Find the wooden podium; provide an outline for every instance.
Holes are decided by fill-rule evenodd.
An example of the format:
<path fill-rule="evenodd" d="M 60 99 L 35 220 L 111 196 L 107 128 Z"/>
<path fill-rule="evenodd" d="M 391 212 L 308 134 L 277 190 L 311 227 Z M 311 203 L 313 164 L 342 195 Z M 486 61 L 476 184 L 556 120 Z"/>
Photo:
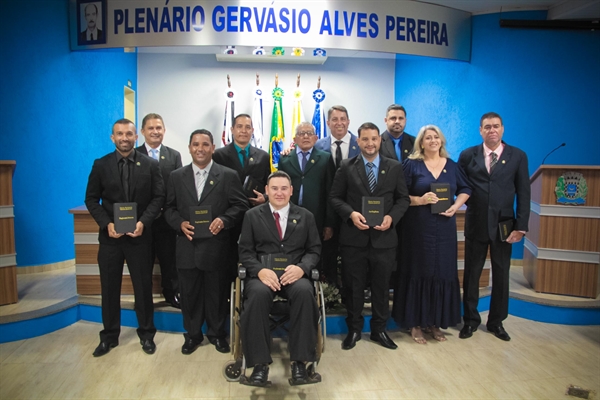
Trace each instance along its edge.
<path fill-rule="evenodd" d="M 18 300 L 18 295 L 16 273 L 16 256 L 14 232 L 14 210 L 12 190 L 12 180 L 16 161 L 6 161 L 2 160 L 0 163 L 0 305 L 16 303 Z"/>
<path fill-rule="evenodd" d="M 596 298 L 600 291 L 600 166 L 574 166 L 546 165 L 540 167 L 531 177 L 531 213 L 529 223 L 530 230 L 525 238 L 523 264 L 525 277 L 536 292 L 540 292 Z M 580 196 L 587 186 L 587 193 L 585 204 L 577 205 L 582 202 Z M 567 199 L 567 203 L 558 203 L 560 197 Z M 557 188 L 559 177 L 561 182 Z"/>

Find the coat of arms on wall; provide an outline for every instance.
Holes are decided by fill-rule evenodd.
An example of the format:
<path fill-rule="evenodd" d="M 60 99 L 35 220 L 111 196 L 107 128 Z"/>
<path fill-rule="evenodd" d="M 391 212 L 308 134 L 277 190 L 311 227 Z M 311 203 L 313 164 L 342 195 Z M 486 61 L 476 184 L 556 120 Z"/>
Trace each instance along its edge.
<path fill-rule="evenodd" d="M 557 181 L 555 189 L 555 193 L 557 197 L 557 203 L 568 205 L 581 205 L 585 204 L 588 188 L 586 180 L 584 178 L 582 173 L 580 173 L 569 171 L 560 176 Z"/>

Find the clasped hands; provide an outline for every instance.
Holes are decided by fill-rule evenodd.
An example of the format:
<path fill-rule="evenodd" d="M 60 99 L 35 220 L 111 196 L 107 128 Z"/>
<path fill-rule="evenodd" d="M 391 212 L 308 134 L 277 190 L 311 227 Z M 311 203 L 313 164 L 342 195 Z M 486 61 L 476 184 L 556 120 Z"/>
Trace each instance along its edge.
<path fill-rule="evenodd" d="M 282 287 L 293 283 L 300 279 L 304 276 L 304 271 L 299 266 L 295 265 L 288 265 L 280 278 L 278 278 L 276 273 L 273 270 L 266 268 L 261 269 L 258 274 L 258 278 L 268 287 L 273 291 L 279 291 Z"/>
<path fill-rule="evenodd" d="M 221 219 L 217 217 L 210 223 L 209 230 L 213 235 L 217 235 L 220 231 L 224 229 L 224 224 Z M 194 227 L 187 221 L 183 221 L 180 226 L 181 230 L 188 239 L 192 242 L 194 233 Z"/>
<path fill-rule="evenodd" d="M 350 217 L 355 226 L 360 230 L 368 230 L 370 227 L 366 224 L 366 220 L 364 216 L 360 213 L 356 211 L 351 213 Z M 372 227 L 376 230 L 385 231 L 391 227 L 393 221 L 391 216 L 385 214 L 382 224 Z"/>
<path fill-rule="evenodd" d="M 136 228 L 134 232 L 130 232 L 123 234 L 117 233 L 114 227 L 114 223 L 109 223 L 107 227 L 109 237 L 114 238 L 119 238 L 125 235 L 132 237 L 138 237 L 142 235 L 144 228 L 144 224 L 140 221 L 139 220 L 136 224 Z"/>

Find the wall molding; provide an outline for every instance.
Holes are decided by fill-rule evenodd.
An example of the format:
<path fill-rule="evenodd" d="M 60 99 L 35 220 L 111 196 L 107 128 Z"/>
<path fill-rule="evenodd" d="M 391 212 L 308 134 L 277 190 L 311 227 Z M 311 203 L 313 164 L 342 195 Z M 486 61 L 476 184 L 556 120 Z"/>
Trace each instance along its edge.
<path fill-rule="evenodd" d="M 47 272 L 66 268 L 75 267 L 75 259 L 67 260 L 55 263 L 45 264 L 33 266 L 21 267 L 16 267 L 17 275 L 26 274 L 38 273 L 43 272 Z"/>

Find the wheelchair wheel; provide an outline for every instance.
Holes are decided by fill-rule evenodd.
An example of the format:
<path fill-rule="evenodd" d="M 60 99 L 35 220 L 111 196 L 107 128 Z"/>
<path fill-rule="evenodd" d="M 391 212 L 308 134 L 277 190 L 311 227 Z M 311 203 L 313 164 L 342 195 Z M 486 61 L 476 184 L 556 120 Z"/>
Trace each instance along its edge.
<path fill-rule="evenodd" d="M 326 314 L 324 296 L 322 286 L 320 282 L 315 282 L 315 290 L 317 299 L 317 303 L 319 310 L 319 322 L 317 342 L 317 360 L 320 360 L 321 355 L 325 350 L 326 326 Z"/>
<path fill-rule="evenodd" d="M 223 374 L 226 380 L 230 382 L 239 382 L 242 370 L 241 366 L 241 362 L 234 360 L 230 360 L 225 363 L 223 370 Z"/>
<path fill-rule="evenodd" d="M 232 337 L 230 341 L 232 353 L 236 360 L 242 357 L 242 352 L 240 328 L 241 323 L 240 318 L 241 309 L 242 305 L 242 282 L 238 277 L 233 285 L 232 283 L 232 290 L 235 292 L 235 297 L 232 297 L 232 301 L 231 301 L 233 309 L 232 313 L 230 329 L 230 333 Z M 236 288 L 233 288 L 234 284 Z"/>

